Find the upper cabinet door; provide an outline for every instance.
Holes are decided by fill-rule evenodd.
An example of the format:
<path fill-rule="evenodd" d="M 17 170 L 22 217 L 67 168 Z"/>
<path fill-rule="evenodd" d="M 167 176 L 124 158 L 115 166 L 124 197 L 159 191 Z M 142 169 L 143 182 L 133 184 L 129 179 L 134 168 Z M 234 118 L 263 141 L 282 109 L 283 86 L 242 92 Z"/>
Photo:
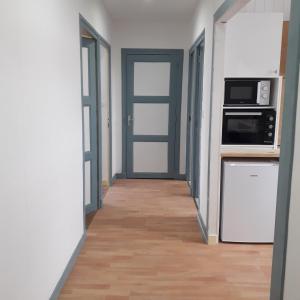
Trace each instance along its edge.
<path fill-rule="evenodd" d="M 282 13 L 239 13 L 227 23 L 226 28 L 225 55 L 225 77 L 278 77 L 280 68 L 281 47 L 282 37 L 283 15 Z"/>

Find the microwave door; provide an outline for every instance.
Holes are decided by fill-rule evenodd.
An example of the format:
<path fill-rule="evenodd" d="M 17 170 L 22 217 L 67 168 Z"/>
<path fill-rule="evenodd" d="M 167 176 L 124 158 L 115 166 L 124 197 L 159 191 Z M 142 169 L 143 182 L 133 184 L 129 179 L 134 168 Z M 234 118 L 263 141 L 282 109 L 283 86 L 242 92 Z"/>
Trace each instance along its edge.
<path fill-rule="evenodd" d="M 230 80 L 225 82 L 225 105 L 233 106 L 236 105 L 242 105 L 246 106 L 257 105 L 257 82 L 252 80 L 248 81 L 238 81 L 234 80 L 230 81 Z"/>
<path fill-rule="evenodd" d="M 224 117 L 223 132 L 223 136 L 222 141 L 224 145 L 228 144 L 235 145 L 258 145 L 262 143 L 264 138 L 263 134 L 264 130 L 263 131 L 262 112 L 225 112 Z"/>

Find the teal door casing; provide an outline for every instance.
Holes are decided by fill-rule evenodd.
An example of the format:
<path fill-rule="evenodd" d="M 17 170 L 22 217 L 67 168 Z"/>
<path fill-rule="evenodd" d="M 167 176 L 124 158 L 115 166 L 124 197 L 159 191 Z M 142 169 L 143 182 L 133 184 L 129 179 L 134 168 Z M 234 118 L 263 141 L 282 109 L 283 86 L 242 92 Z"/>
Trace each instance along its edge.
<path fill-rule="evenodd" d="M 195 101 L 196 93 L 195 95 L 196 89 L 195 90 L 196 80 L 196 49 L 190 53 L 190 74 L 189 83 L 190 85 L 189 90 L 188 109 L 187 132 L 187 161 L 186 166 L 187 180 L 191 188 L 191 192 L 193 190 L 193 186 L 192 182 L 194 181 L 193 178 L 194 169 L 193 160 L 194 146 L 193 148 L 194 140 L 194 119 L 195 115 L 194 110 Z"/>
<path fill-rule="evenodd" d="M 97 78 L 96 55 L 96 40 L 89 38 L 82 38 L 81 42 L 82 50 L 81 48 L 82 62 L 82 99 L 83 113 L 84 157 L 84 190 L 85 210 L 86 214 L 96 211 L 98 207 L 99 184 L 98 167 L 98 129 L 97 106 Z"/>
<path fill-rule="evenodd" d="M 195 118 L 194 116 L 194 121 L 193 128 L 194 126 L 193 149 L 193 162 L 195 166 L 193 170 L 193 181 L 192 186 L 193 196 L 199 198 L 200 196 L 200 168 L 201 146 L 201 138 L 202 116 L 202 112 L 203 90 L 203 77 L 204 55 L 204 40 L 197 48 L 196 55 L 197 55 L 196 59 L 196 63 L 198 67 L 197 70 L 196 83 L 197 81 L 197 90 L 195 99 L 194 112 Z"/>
<path fill-rule="evenodd" d="M 189 76 L 189 92 L 188 109 L 187 132 L 187 161 L 186 165 L 187 179 L 191 189 L 191 193 L 193 197 L 199 199 L 200 195 L 200 168 L 201 146 L 201 137 L 202 115 L 203 85 L 204 50 L 205 35 L 203 32 L 190 51 Z M 197 203 L 198 207 L 201 203 Z"/>
<path fill-rule="evenodd" d="M 122 49 L 123 77 L 123 172 L 126 178 L 177 178 L 179 175 L 179 155 L 180 133 L 182 69 L 183 59 L 183 50 L 164 50 L 142 49 Z"/>

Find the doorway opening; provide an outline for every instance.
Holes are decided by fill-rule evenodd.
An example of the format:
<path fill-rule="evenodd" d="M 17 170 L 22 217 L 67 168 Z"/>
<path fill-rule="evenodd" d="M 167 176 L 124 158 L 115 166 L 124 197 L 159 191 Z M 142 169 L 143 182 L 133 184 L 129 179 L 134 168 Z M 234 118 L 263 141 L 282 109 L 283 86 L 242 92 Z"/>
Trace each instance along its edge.
<path fill-rule="evenodd" d="M 248 10 L 246 6 L 255 7 L 255 1 L 224 1 L 214 16 L 214 28 L 211 103 L 210 109 L 209 150 L 208 183 L 209 215 L 211 219 L 209 223 L 208 242 L 218 243 L 220 232 L 222 242 L 253 243 L 264 243 L 258 240 L 261 236 L 266 243 L 272 243 L 275 229 L 275 239 L 274 250 L 272 244 L 252 245 L 261 251 L 266 251 L 268 259 L 265 266 L 268 273 L 264 294 L 266 299 L 270 297 L 269 279 L 272 272 L 271 299 L 282 299 L 286 249 L 289 193 L 291 180 L 293 149 L 296 104 L 297 100 L 297 87 L 299 75 L 299 51 L 299 35 L 295 35 L 294 49 L 289 51 L 292 55 L 286 59 L 294 62 L 287 69 L 287 89 L 284 93 L 287 38 L 287 24 L 283 22 L 283 13 L 268 11 L 263 14 Z M 240 144 L 235 142 L 233 137 L 230 145 L 223 142 L 222 136 L 224 125 L 229 120 L 223 117 L 228 115 L 233 122 L 239 116 L 247 116 L 247 122 L 243 121 L 245 132 L 239 129 L 239 133 L 244 134 L 255 127 L 247 127 L 250 119 L 254 120 L 255 116 L 264 114 L 264 110 L 276 112 L 276 124 L 267 124 L 269 129 L 274 129 L 266 134 L 272 139 L 272 145 L 267 146 L 261 143 L 248 143 L 239 148 Z M 256 107 L 238 106 L 226 107 L 224 100 L 224 81 L 230 79 L 237 81 L 243 79 L 250 81 L 254 78 L 269 82 L 273 88 L 266 107 L 259 106 L 259 97 L 255 98 Z M 278 176 L 278 161 L 280 156 L 279 180 L 277 189 L 277 176 L 270 187 L 268 184 L 272 178 L 261 173 L 253 173 L 254 160 L 260 164 L 262 160 L 272 161 L 275 166 L 272 175 Z M 251 171 L 251 175 L 239 171 L 236 177 L 229 176 L 228 161 L 233 162 L 230 167 L 246 166 L 247 171 Z M 261 56 L 249 53 L 255 35 L 255 42 L 261 45 Z M 250 194 L 251 201 L 259 198 L 266 201 L 262 202 L 267 209 L 265 214 L 254 201 L 250 202 L 247 198 Z M 229 215 L 227 210 L 231 200 L 239 197 L 243 207 L 239 208 L 237 203 L 231 207 Z M 294 18 L 293 34 L 299 34 L 299 19 Z M 235 223 L 235 228 L 226 229 L 226 224 Z M 281 140 L 281 133 L 282 113 L 283 117 L 283 132 Z M 223 233 L 227 230 L 231 235 L 229 239 Z M 249 34 L 256 27 L 256 35 Z M 268 30 L 272 30 L 270 34 L 261 35 Z M 250 180 L 254 178 L 261 178 L 256 182 Z M 260 220 L 264 220 L 263 225 L 258 226 Z M 292 10 L 297 11 L 298 2 Z M 273 24 L 264 27 L 258 24 Z M 258 182 L 264 185 L 259 189 Z M 291 31 L 288 36 L 291 43 Z M 272 206 L 267 206 L 270 199 Z M 235 127 L 232 132 L 238 132 Z M 266 197 L 261 197 L 265 191 Z M 276 227 L 275 225 L 275 212 L 276 210 Z M 228 190 L 235 192 L 231 195 Z M 241 235 L 233 236 L 236 232 Z M 275 121 L 273 117 L 268 121 Z M 230 99 L 234 99 L 233 93 Z M 271 218 L 267 220 L 264 216 Z"/>
<path fill-rule="evenodd" d="M 112 184 L 112 127 L 111 122 L 112 118 L 111 107 L 111 47 L 105 40 L 101 38 L 99 42 L 100 44 L 100 76 L 101 98 L 101 106 L 102 128 L 102 189 L 102 198 L 104 199 L 105 195 Z"/>

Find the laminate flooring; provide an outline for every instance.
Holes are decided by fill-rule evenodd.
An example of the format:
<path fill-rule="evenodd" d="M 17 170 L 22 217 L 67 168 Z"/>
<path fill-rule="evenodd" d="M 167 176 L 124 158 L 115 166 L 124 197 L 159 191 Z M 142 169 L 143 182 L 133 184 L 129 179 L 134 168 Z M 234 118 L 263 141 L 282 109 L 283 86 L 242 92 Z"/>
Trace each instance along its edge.
<path fill-rule="evenodd" d="M 269 300 L 269 295 L 272 257 L 272 245 L 223 244 L 208 246 L 202 242 L 196 216 L 197 212 L 193 201 L 188 192 L 187 184 L 183 181 L 161 180 L 118 180 L 108 192 L 104 200 L 104 208 L 97 212 L 88 228 L 87 239 L 73 270 L 62 291 L 59 299 L 114 300 L 247 300 Z"/>

